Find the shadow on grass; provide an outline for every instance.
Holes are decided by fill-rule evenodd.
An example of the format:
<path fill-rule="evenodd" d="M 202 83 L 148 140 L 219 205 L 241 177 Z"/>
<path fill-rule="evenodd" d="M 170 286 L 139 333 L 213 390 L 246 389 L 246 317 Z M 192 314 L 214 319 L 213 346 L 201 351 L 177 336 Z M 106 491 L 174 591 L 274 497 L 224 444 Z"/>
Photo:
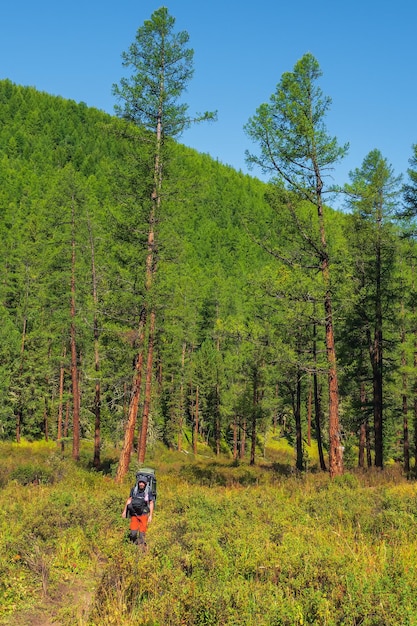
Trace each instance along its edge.
<path fill-rule="evenodd" d="M 94 464 L 93 461 L 89 461 L 86 465 L 86 469 L 91 471 L 95 471 L 103 474 L 104 475 L 108 475 L 112 476 L 117 466 L 117 461 L 113 458 L 103 458 L 97 468 Z"/>
<path fill-rule="evenodd" d="M 181 477 L 191 483 L 206 486 L 212 485 L 223 486 L 251 486 L 259 484 L 265 478 L 279 475 L 282 476 L 290 476 L 294 475 L 294 468 L 288 464 L 275 462 L 271 464 L 262 463 L 255 465 L 250 465 L 233 461 L 226 464 L 225 463 L 213 461 L 208 463 L 192 463 L 184 465 L 178 470 Z"/>

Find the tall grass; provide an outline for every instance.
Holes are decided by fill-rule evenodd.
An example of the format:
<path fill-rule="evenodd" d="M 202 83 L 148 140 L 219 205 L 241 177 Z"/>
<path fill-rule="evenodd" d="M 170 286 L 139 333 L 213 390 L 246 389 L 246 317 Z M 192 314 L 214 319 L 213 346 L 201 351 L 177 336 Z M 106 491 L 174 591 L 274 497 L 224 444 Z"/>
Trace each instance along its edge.
<path fill-rule="evenodd" d="M 174 453 L 155 455 L 151 462 L 158 472 L 158 498 L 154 521 L 148 532 L 148 553 L 142 553 L 127 541 L 127 523 L 119 517 L 130 485 L 117 486 L 110 477 L 75 465 L 52 450 L 30 450 L 31 465 L 51 468 L 51 474 L 38 485 L 24 483 L 17 467 L 23 467 L 29 456 L 9 449 L 10 456 L 1 469 L 5 481 L 0 492 L 1 517 L 0 524 L 1 611 L 3 625 L 29 607 L 52 601 L 64 586 L 82 582 L 93 587 L 93 598 L 83 613 L 63 601 L 56 616 L 58 623 L 85 626 L 127 625 L 160 626 L 275 626 L 281 625 L 354 626 L 417 626 L 417 487 L 393 467 L 383 472 L 350 473 L 332 481 L 324 474 L 293 475 L 283 458 L 256 467 L 208 458 L 198 461 Z"/>

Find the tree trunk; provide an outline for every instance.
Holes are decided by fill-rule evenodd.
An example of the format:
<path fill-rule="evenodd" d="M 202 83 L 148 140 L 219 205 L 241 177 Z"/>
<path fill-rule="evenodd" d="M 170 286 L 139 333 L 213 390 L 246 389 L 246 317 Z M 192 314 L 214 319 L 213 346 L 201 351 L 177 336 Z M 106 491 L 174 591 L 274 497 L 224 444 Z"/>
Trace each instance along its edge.
<path fill-rule="evenodd" d="M 69 399 L 67 399 L 66 404 L 64 427 L 63 431 L 64 439 L 68 437 L 69 428 L 70 416 L 70 403 Z"/>
<path fill-rule="evenodd" d="M 359 440 L 358 463 L 358 467 L 361 469 L 365 468 L 364 467 L 364 463 L 366 443 L 366 426 L 365 422 L 361 422 L 359 432 Z"/>
<path fill-rule="evenodd" d="M 59 387 L 59 395 L 58 412 L 57 435 L 57 443 L 62 447 L 63 425 L 63 401 L 64 383 L 65 371 L 64 362 L 66 355 L 66 348 L 64 345 L 63 350 L 62 362 L 60 366 Z"/>
<path fill-rule="evenodd" d="M 23 367 L 25 346 L 26 338 L 27 322 L 26 315 L 23 320 L 22 337 L 21 344 L 20 359 L 18 380 L 20 385 L 23 371 Z M 21 391 L 19 391 L 18 405 L 16 409 L 16 442 L 20 444 L 21 438 L 22 412 L 22 402 Z"/>
<path fill-rule="evenodd" d="M 310 379 L 308 392 L 307 411 L 307 444 L 310 448 L 311 444 L 311 432 L 312 410 L 312 395 L 311 376 Z"/>
<path fill-rule="evenodd" d="M 69 425 L 70 413 L 70 401 L 71 400 L 67 399 L 66 406 L 65 420 L 64 425 L 64 429 L 63 431 L 64 437 L 61 444 L 61 451 L 64 452 L 64 450 L 65 446 L 64 441 L 68 436 Z"/>
<path fill-rule="evenodd" d="M 215 422 L 215 431 L 216 451 L 216 455 L 220 456 L 221 430 L 220 407 L 220 389 L 219 372 L 216 366 L 216 376 L 215 399 L 216 405 L 215 409 L 216 413 Z M 216 349 L 219 355 L 220 353 L 220 339 L 221 338 L 217 337 L 216 344 Z M 219 305 L 217 301 L 216 306 L 216 318 L 219 319 Z"/>
<path fill-rule="evenodd" d="M 197 384 L 196 388 L 195 411 L 194 421 L 193 438 L 193 452 L 195 456 L 197 453 L 198 429 L 199 431 L 199 388 Z"/>
<path fill-rule="evenodd" d="M 241 425 L 240 432 L 241 436 L 240 437 L 239 458 L 242 459 L 244 458 L 246 449 L 246 436 L 247 424 L 245 416 L 241 421 Z"/>
<path fill-rule="evenodd" d="M 156 215 L 159 210 L 161 201 L 161 189 L 162 175 L 160 158 L 162 137 L 162 113 L 160 112 L 158 116 L 156 139 L 156 147 L 154 167 L 154 187 L 151 199 L 151 209 L 149 219 L 148 241 L 147 245 L 145 295 L 145 307 L 148 311 L 151 291 L 156 270 L 156 265 L 155 254 L 156 250 L 155 237 L 155 223 Z M 155 309 L 152 305 L 149 316 L 148 325 L 148 335 L 147 358 L 144 405 L 143 407 L 141 428 L 138 447 L 138 462 L 143 463 L 145 459 L 146 451 L 147 432 L 149 419 L 149 414 L 152 390 L 152 377 L 155 328 Z"/>
<path fill-rule="evenodd" d="M 303 471 L 303 461 L 302 438 L 301 413 L 301 374 L 300 370 L 297 370 L 296 385 L 295 393 L 289 383 L 288 386 L 292 401 L 292 406 L 295 424 L 296 440 L 296 469 L 299 471 Z"/>
<path fill-rule="evenodd" d="M 362 469 L 364 468 L 364 464 L 366 445 L 366 428 L 367 418 L 361 420 L 359 435 L 359 442 L 358 463 L 358 467 Z M 360 391 L 360 396 L 361 412 L 365 414 L 366 408 L 365 404 L 366 402 L 365 386 L 364 382 L 361 382 Z"/>
<path fill-rule="evenodd" d="M 371 443 L 369 427 L 369 424 L 367 420 L 366 425 L 366 441 L 367 461 L 367 467 L 372 467 Z"/>
<path fill-rule="evenodd" d="M 76 253 L 75 230 L 75 219 L 74 200 L 73 198 L 72 211 L 72 253 L 71 276 L 71 303 L 70 312 L 71 318 L 70 333 L 71 355 L 71 373 L 72 387 L 73 409 L 73 437 L 72 456 L 74 460 L 78 461 L 80 457 L 80 402 L 79 389 L 78 360 L 76 342 L 75 317 L 76 310 L 75 299 L 76 288 L 75 285 L 75 269 Z"/>
<path fill-rule="evenodd" d="M 273 433 L 275 434 L 276 432 L 278 416 L 278 407 L 279 389 L 279 385 L 277 384 L 276 383 L 275 390 L 276 405 L 273 412 Z"/>
<path fill-rule="evenodd" d="M 406 356 L 404 348 L 403 348 L 401 360 L 403 369 L 402 380 L 402 385 L 403 389 L 402 394 L 402 403 L 403 425 L 403 445 L 404 467 L 404 472 L 408 475 L 410 472 L 410 447 L 409 440 L 408 417 L 408 409 L 407 386 L 408 388 L 407 374 L 405 370 L 406 366 Z M 404 346 L 405 343 L 405 329 L 403 324 L 401 335 L 401 341 Z"/>
<path fill-rule="evenodd" d="M 100 465 L 101 432 L 101 397 L 100 382 L 97 377 L 95 385 L 94 410 L 95 421 L 94 426 L 94 449 L 93 466 L 98 469 Z M 97 375 L 99 370 L 98 357 L 98 350 L 96 350 L 95 359 L 95 368 Z"/>
<path fill-rule="evenodd" d="M 343 473 L 343 453 L 339 420 L 339 402 L 338 383 L 336 365 L 336 358 L 332 317 L 332 309 L 330 291 L 327 291 L 325 299 L 326 325 L 326 347 L 329 367 L 328 372 L 329 396 L 329 470 L 331 478 Z"/>
<path fill-rule="evenodd" d="M 321 269 L 325 291 L 324 300 L 325 322 L 325 334 L 328 371 L 329 403 L 329 472 L 331 477 L 342 474 L 343 472 L 343 450 L 341 442 L 341 436 L 339 418 L 339 397 L 334 333 L 330 275 L 329 262 L 324 222 L 322 192 L 323 185 L 316 156 L 314 154 L 313 159 L 313 165 L 315 172 L 318 216 L 322 250 L 321 259 Z"/>
<path fill-rule="evenodd" d="M 94 240 L 89 216 L 87 222 L 89 234 L 91 254 L 91 265 L 92 287 L 92 291 L 94 310 L 93 327 L 94 357 L 96 378 L 95 385 L 95 391 L 93 411 L 95 420 L 94 425 L 94 451 L 93 464 L 95 468 L 99 468 L 100 464 L 101 428 L 101 391 L 99 374 L 100 370 L 99 347 L 99 331 L 97 313 L 98 302 L 97 287 L 97 281 L 95 261 L 95 253 Z"/>
<path fill-rule="evenodd" d="M 253 373 L 253 390 L 252 407 L 251 442 L 250 461 L 250 465 L 255 465 L 256 446 L 257 430 L 257 423 L 258 401 L 258 370 L 255 366 Z"/>
<path fill-rule="evenodd" d="M 115 478 L 116 482 L 121 482 L 128 471 L 132 452 L 140 397 L 142 381 L 143 364 L 144 354 L 144 342 L 146 315 L 145 308 L 142 308 L 139 323 L 138 341 L 139 345 L 138 355 L 135 366 L 135 373 L 133 381 L 133 387 L 129 405 L 128 421 L 125 428 L 124 441 L 121 452 Z"/>
<path fill-rule="evenodd" d="M 47 399 L 45 396 L 44 398 L 44 435 L 45 441 L 49 441 L 49 424 L 48 405 Z"/>
<path fill-rule="evenodd" d="M 318 386 L 317 365 L 317 348 L 316 333 L 317 335 L 316 323 L 313 324 L 313 360 L 314 364 L 313 379 L 313 389 L 315 413 L 315 429 L 319 455 L 320 467 L 322 471 L 326 471 L 326 467 L 323 450 L 321 426 L 321 419 L 322 415 L 320 394 Z"/>
<path fill-rule="evenodd" d="M 383 468 L 383 344 L 381 290 L 381 247 L 380 243 L 381 217 L 381 211 L 379 210 L 377 216 L 377 227 L 378 231 L 376 255 L 376 292 L 375 315 L 375 323 L 374 338 L 371 357 L 372 358 L 374 407 L 374 426 L 375 448 L 375 467 Z"/>
<path fill-rule="evenodd" d="M 234 414 L 233 423 L 233 460 L 236 461 L 238 457 L 238 418 L 236 414 Z"/>
<path fill-rule="evenodd" d="M 382 328 L 376 328 L 375 332 L 373 348 L 373 384 L 374 416 L 375 457 L 375 466 L 381 468 L 383 467 L 383 412 L 382 389 Z"/>
<path fill-rule="evenodd" d="M 403 395 L 402 411 L 403 409 L 403 443 L 404 465 L 404 470 L 407 475 L 410 471 L 410 456 L 409 441 L 408 418 L 408 407 L 407 396 L 405 392 Z"/>
<path fill-rule="evenodd" d="M 301 415 L 301 373 L 299 370 L 297 373 L 296 397 L 295 410 L 296 436 L 296 443 L 297 455 L 296 466 L 299 471 L 303 471 L 303 459 L 302 438 Z"/>
<path fill-rule="evenodd" d="M 217 388 L 216 391 L 216 408 L 215 429 L 215 437 L 216 451 L 216 455 L 218 456 L 220 455 L 221 433 L 220 417 L 219 410 L 218 401 Z"/>
<path fill-rule="evenodd" d="M 148 343 L 148 350 L 146 372 L 145 390 L 144 403 L 142 415 L 142 420 L 140 436 L 138 448 L 138 459 L 139 463 L 143 463 L 145 459 L 146 453 L 147 438 L 152 388 L 153 364 L 154 335 L 155 329 L 155 311 L 151 309 L 150 316 Z"/>
<path fill-rule="evenodd" d="M 180 391 L 179 414 L 178 425 L 178 429 L 177 450 L 181 452 L 182 446 L 182 439 L 184 419 L 184 404 L 185 406 L 184 397 L 184 380 L 185 360 L 186 346 L 186 342 L 183 342 L 182 352 L 181 359 L 181 372 Z"/>

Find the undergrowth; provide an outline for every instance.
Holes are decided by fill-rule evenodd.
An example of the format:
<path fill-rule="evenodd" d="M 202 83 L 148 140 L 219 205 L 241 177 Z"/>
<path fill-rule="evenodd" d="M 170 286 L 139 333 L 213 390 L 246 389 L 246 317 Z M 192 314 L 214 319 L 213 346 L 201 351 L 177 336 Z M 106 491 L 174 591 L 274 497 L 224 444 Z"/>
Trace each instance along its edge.
<path fill-rule="evenodd" d="M 7 624 L 20 612 L 62 592 L 62 585 L 84 580 L 95 585 L 89 611 L 80 618 L 75 606 L 61 605 L 56 623 L 85 626 L 182 626 L 294 626 L 298 625 L 335 626 L 417 626 L 417 484 L 406 480 L 396 467 L 364 473 L 348 473 L 331 481 L 325 473 L 298 475 L 281 470 L 285 459 L 253 466 L 212 458 L 195 460 L 176 453 L 155 455 L 150 462 L 158 472 L 158 497 L 154 521 L 148 532 L 148 553 L 141 553 L 127 541 L 127 524 L 120 514 L 131 483 L 118 485 L 106 474 L 89 470 L 85 462 L 77 465 L 50 446 L 23 449 L 10 446 L 2 450 L 0 504 L 0 623 Z M 27 467 L 48 469 L 29 484 Z"/>

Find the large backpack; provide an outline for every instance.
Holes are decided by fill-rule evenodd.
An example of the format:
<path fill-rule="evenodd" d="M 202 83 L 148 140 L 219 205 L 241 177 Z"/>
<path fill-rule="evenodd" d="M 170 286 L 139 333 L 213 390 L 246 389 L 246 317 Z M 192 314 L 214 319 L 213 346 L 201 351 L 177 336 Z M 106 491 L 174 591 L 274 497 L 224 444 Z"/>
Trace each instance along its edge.
<path fill-rule="evenodd" d="M 149 500 L 151 495 L 155 505 L 157 496 L 157 486 L 155 470 L 148 468 L 142 468 L 136 475 L 136 483 L 131 492 L 131 502 L 128 507 L 130 515 L 139 516 L 149 512 Z M 146 479 L 146 486 L 144 491 L 140 491 L 138 486 L 139 478 Z"/>

